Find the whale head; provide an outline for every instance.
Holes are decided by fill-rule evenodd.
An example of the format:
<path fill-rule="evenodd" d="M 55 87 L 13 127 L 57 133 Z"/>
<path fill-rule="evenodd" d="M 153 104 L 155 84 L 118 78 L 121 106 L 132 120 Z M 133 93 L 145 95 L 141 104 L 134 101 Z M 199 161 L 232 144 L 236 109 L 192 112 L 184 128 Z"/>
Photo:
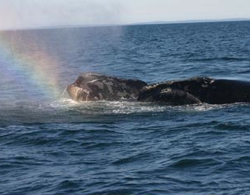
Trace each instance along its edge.
<path fill-rule="evenodd" d="M 78 85 L 72 84 L 67 87 L 67 91 L 69 95 L 73 100 L 78 101 L 87 101 L 88 99 L 89 92 L 88 90 L 81 87 L 76 86 Z"/>
<path fill-rule="evenodd" d="M 85 73 L 81 75 L 77 78 L 77 80 L 72 84 L 68 85 L 67 90 L 68 93 L 70 97 L 74 100 L 79 102 L 82 101 L 88 101 L 89 99 L 89 95 L 91 91 L 92 90 L 88 87 L 88 83 L 95 79 L 96 79 L 97 76 L 99 76 L 99 74 L 93 73 Z"/>
<path fill-rule="evenodd" d="M 139 92 L 143 87 L 148 84 L 139 80 L 125 79 L 93 73 L 84 73 L 79 76 L 75 82 L 67 87 L 67 91 L 70 97 L 74 100 L 79 102 L 84 101 L 89 101 L 106 100 L 110 101 L 124 99 L 137 99 Z"/>

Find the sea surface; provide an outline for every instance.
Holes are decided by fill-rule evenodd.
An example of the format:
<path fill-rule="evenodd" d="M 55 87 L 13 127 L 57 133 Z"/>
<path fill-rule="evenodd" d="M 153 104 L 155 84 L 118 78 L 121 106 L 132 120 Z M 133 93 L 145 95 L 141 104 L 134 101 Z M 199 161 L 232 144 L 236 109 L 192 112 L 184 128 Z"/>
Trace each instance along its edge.
<path fill-rule="evenodd" d="M 78 103 L 71 100 L 65 91 L 66 86 L 74 81 L 82 72 L 94 72 L 126 78 L 135 78 L 151 83 L 201 76 L 236 79 L 250 81 L 250 22 L 220 22 L 216 23 L 203 23 L 101 27 L 48 29 L 17 31 L 0 31 L 0 195 L 114 195 L 205 194 L 224 195 L 233 194 L 237 195 L 250 193 L 250 105 L 241 103 L 226 105 L 212 105 L 172 106 L 124 101 L 109 102 L 105 101 Z"/>

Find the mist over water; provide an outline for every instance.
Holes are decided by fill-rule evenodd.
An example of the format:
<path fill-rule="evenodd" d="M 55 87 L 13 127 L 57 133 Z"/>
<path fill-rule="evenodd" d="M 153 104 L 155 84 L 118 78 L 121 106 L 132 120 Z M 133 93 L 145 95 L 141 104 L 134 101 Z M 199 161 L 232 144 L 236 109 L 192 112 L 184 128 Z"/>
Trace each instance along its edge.
<path fill-rule="evenodd" d="M 82 72 L 94 72 L 126 78 L 136 78 L 151 83 L 175 79 L 182 79 L 197 76 L 249 80 L 250 46 L 250 22 L 228 22 L 224 23 L 207 23 L 160 25 L 50 29 L 0 32 L 0 82 L 1 86 L 0 103 L 0 194 L 8 195 L 17 194 L 216 194 L 246 194 L 250 191 L 249 180 L 249 141 L 250 131 L 249 114 L 250 108 L 249 104 L 216 105 L 168 106 L 160 104 L 120 101 L 110 102 L 106 101 L 77 103 L 70 99 L 65 91 L 67 85 L 73 83 Z"/>
<path fill-rule="evenodd" d="M 70 26 L 95 25 L 110 25 L 119 24 L 123 23 L 123 10 L 125 9 L 123 3 L 116 0 L 84 0 L 84 2 L 77 0 L 68 0 L 62 1 L 58 0 L 50 1 L 43 2 L 38 0 L 26 0 L 25 2 L 21 2 L 18 0 L 11 0 L 7 1 L 1 1 L 0 14 L 0 30 L 8 30 L 29 29 L 46 28 L 66 26 Z"/>

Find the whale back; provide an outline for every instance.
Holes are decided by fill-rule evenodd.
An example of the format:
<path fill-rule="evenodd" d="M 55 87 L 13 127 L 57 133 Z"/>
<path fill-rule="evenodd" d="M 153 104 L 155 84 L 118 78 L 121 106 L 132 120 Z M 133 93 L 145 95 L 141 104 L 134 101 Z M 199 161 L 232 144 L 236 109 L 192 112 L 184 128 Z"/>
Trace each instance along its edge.
<path fill-rule="evenodd" d="M 209 86 L 208 91 L 207 98 L 206 96 L 205 102 L 213 104 L 225 104 L 239 102 L 250 102 L 250 83 L 245 81 L 228 80 L 224 79 L 219 79 L 217 80 L 216 80 Z"/>
<path fill-rule="evenodd" d="M 198 77 L 185 80 L 168 81 L 163 83 L 150 85 L 144 87 L 139 96 L 137 101 L 157 101 L 168 102 L 169 99 L 164 98 L 163 92 L 167 89 L 171 89 L 173 91 L 182 91 L 182 94 L 187 94 L 184 96 L 182 95 L 182 99 L 178 98 L 175 98 L 175 104 L 181 105 L 184 97 L 185 103 L 190 100 L 186 99 L 191 96 L 190 95 L 196 98 L 201 102 L 212 104 L 225 104 L 239 102 L 250 102 L 250 83 L 245 81 L 241 81 L 222 79 L 215 79 L 204 77 Z M 193 103 L 197 103 L 194 100 Z M 177 94 L 181 94 L 180 92 Z"/>
<path fill-rule="evenodd" d="M 198 78 L 193 78 L 185 80 L 180 80 L 168 81 L 156 84 L 149 85 L 143 88 L 138 98 L 138 101 L 161 101 L 165 102 L 169 100 L 158 98 L 159 94 L 161 98 L 162 97 L 165 97 L 160 95 L 167 89 L 169 89 L 174 92 L 179 91 L 179 95 L 182 90 L 182 94 L 186 94 L 188 95 L 184 96 L 181 97 L 185 98 L 191 95 L 197 99 L 197 101 L 202 101 L 206 99 L 207 93 L 207 87 L 211 82 L 212 84 L 213 80 L 209 78 L 205 78 L 197 77 Z M 156 97 L 157 95 L 157 98 L 153 98 Z M 178 102 L 175 103 L 178 104 Z"/>

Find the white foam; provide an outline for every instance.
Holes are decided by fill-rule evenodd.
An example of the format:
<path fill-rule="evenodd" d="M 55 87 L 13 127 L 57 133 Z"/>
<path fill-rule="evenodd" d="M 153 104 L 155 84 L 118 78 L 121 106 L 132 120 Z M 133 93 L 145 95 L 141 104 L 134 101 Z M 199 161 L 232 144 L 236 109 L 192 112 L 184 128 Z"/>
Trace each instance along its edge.
<path fill-rule="evenodd" d="M 221 109 L 229 107 L 235 105 L 233 104 L 216 105 L 208 104 L 191 105 L 177 106 L 170 106 L 162 104 L 144 102 L 128 101 L 93 101 L 77 102 L 69 98 L 60 98 L 60 99 L 51 103 L 50 107 L 54 109 L 58 109 L 75 110 L 84 114 L 131 114 L 150 113 L 173 112 L 204 112 L 217 109 Z"/>

